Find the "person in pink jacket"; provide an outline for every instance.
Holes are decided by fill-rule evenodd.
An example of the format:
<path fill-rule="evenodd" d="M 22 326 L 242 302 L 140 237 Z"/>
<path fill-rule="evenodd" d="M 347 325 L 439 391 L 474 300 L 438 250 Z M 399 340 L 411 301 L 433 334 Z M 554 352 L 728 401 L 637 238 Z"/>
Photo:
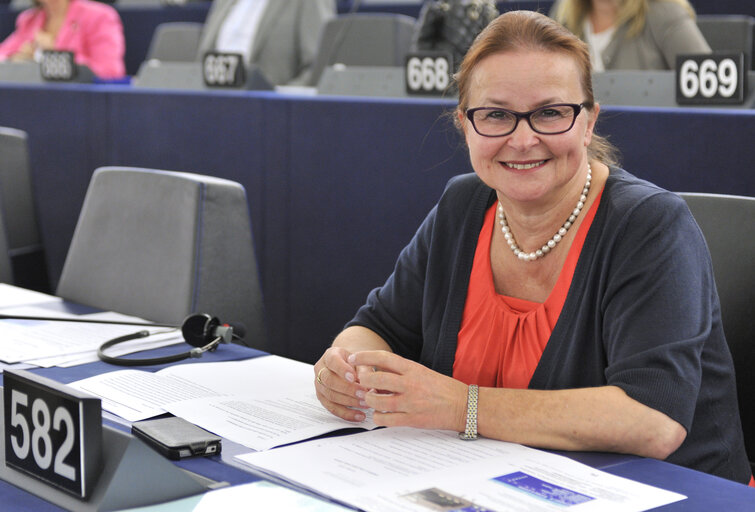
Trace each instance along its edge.
<path fill-rule="evenodd" d="M 110 6 L 91 0 L 35 0 L 36 6 L 21 12 L 16 21 L 16 29 L 0 45 L 0 60 L 8 59 L 15 61 L 34 60 L 40 51 L 48 49 L 74 52 L 76 63 L 88 66 L 94 74 L 103 79 L 117 79 L 125 76 L 125 65 L 124 61 L 125 45 L 122 23 L 116 10 Z"/>

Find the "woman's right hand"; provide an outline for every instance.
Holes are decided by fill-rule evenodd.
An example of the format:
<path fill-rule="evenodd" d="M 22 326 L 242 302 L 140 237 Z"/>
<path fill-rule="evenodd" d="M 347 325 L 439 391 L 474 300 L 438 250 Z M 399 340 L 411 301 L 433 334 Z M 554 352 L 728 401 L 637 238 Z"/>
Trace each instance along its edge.
<path fill-rule="evenodd" d="M 316 395 L 318 399 L 327 410 L 339 417 L 349 421 L 360 422 L 365 419 L 365 413 L 357 408 L 367 408 L 365 401 L 357 397 L 359 391 L 363 396 L 367 390 L 359 385 L 357 378 L 357 370 L 346 361 L 351 354 L 350 350 L 340 347 L 330 347 L 314 366 Z"/>

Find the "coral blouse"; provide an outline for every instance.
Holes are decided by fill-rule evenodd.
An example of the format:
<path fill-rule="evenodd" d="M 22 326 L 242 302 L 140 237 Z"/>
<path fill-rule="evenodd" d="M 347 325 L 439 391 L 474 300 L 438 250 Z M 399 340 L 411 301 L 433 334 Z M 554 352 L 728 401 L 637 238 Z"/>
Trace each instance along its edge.
<path fill-rule="evenodd" d="M 586 212 L 555 285 L 545 302 L 539 303 L 497 294 L 494 287 L 490 256 L 490 246 L 495 225 L 497 203 L 493 204 L 486 213 L 476 248 L 458 340 L 453 370 L 453 377 L 465 383 L 488 387 L 527 388 L 559 316 L 567 295 L 578 259 L 602 195 L 603 192 Z"/>

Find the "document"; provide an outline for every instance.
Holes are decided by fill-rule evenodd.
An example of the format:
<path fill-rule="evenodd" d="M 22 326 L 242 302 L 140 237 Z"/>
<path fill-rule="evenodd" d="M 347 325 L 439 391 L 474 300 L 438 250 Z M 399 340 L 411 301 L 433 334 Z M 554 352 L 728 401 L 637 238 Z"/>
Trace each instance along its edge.
<path fill-rule="evenodd" d="M 0 283 L 0 308 L 13 307 L 23 305 L 29 305 L 50 302 L 63 302 L 60 298 L 51 296 L 46 294 L 18 287 L 3 283 Z M 5 311 L 0 312 L 5 313 Z"/>
<path fill-rule="evenodd" d="M 141 344 L 125 344 L 118 348 L 122 351 L 157 347 L 177 343 L 182 340 L 177 330 L 173 329 L 91 323 L 32 320 L 2 319 L 0 323 L 0 360 L 6 363 L 15 363 L 24 362 L 45 367 L 68 364 L 79 361 L 86 362 L 97 360 L 96 352 L 100 345 L 110 339 L 143 330 L 149 330 L 154 336 L 140 340 Z M 10 315 L 132 322 L 147 322 L 142 319 L 110 312 L 97 313 L 86 315 L 73 315 L 60 312 L 51 313 L 49 309 L 32 305 L 26 307 L 2 308 L 2 314 Z"/>
<path fill-rule="evenodd" d="M 169 412 L 216 434 L 254 450 L 263 450 L 346 428 L 376 428 L 371 419 L 355 424 L 333 416 L 321 406 L 313 391 L 314 373 L 311 365 L 272 355 L 247 360 L 172 366 L 154 373 L 136 370 L 122 370 L 110 372 L 71 383 L 72 387 L 101 398 L 103 409 L 132 422 Z"/>
<path fill-rule="evenodd" d="M 385 512 L 473 510 L 478 511 L 558 511 L 564 510 L 638 512 L 682 500 L 685 496 L 605 473 L 565 457 L 515 444 L 481 438 L 473 442 L 460 440 L 456 432 L 426 430 L 407 428 L 388 428 L 334 438 L 320 439 L 268 451 L 237 455 L 237 459 L 269 477 L 291 483 L 367 511 Z"/>

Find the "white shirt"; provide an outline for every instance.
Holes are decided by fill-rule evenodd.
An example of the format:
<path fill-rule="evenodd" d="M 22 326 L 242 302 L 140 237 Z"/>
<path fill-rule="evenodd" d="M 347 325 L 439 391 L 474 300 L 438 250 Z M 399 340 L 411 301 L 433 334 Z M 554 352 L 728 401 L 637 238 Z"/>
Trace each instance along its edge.
<path fill-rule="evenodd" d="M 238 0 L 231 9 L 220 27 L 216 43 L 216 50 L 220 52 L 241 53 L 245 62 L 249 61 L 253 50 L 253 44 L 260 20 L 269 0 Z"/>
<path fill-rule="evenodd" d="M 615 25 L 598 33 L 594 33 L 592 24 L 589 19 L 585 19 L 583 28 L 585 41 L 588 45 L 590 53 L 593 71 L 598 72 L 606 71 L 602 57 L 603 52 L 607 47 L 611 41 L 616 29 Z"/>

